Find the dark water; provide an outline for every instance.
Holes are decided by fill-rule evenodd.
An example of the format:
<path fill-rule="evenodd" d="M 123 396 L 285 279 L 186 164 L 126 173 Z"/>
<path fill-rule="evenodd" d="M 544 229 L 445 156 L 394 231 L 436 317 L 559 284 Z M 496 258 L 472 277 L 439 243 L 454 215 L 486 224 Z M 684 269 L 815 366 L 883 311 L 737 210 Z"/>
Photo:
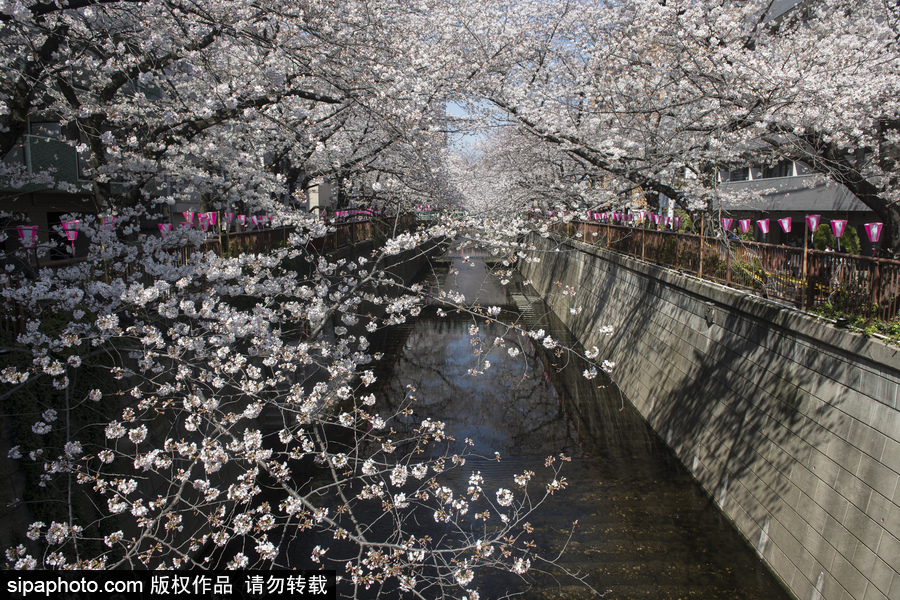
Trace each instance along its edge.
<path fill-rule="evenodd" d="M 497 451 L 504 457 L 499 461 L 470 459 L 460 474 L 461 481 L 476 469 L 483 473 L 488 487 L 510 486 L 513 475 L 528 469 L 541 472 L 545 456 L 565 453 L 573 458 L 562 473 L 570 484 L 531 519 L 539 553 L 555 557 L 569 541 L 558 563 L 570 571 L 581 573 L 587 583 L 610 599 L 788 599 L 787 594 L 667 448 L 608 380 L 586 380 L 581 374 L 585 366 L 568 353 L 549 350 L 509 326 L 539 327 L 564 344 L 574 344 L 571 336 L 528 287 L 514 280 L 504 287 L 490 275 L 483 258 L 465 260 L 460 252 L 446 259 L 448 271 L 436 284 L 461 291 L 469 303 L 505 309 L 491 324 L 462 312 L 439 317 L 435 307 L 424 311 L 415 323 L 393 329 L 385 341 L 388 352 L 378 374 L 386 409 L 413 387 L 420 399 L 414 421 L 429 417 L 446 422 L 446 430 L 460 440 L 472 438 L 475 453 L 490 457 Z M 517 578 L 492 573 L 477 577 L 474 583 L 485 599 L 518 592 L 525 598 L 596 598 L 585 585 L 557 572 L 555 578 L 532 573 L 531 587 Z M 514 359 L 507 351 L 512 345 L 521 351 Z"/>

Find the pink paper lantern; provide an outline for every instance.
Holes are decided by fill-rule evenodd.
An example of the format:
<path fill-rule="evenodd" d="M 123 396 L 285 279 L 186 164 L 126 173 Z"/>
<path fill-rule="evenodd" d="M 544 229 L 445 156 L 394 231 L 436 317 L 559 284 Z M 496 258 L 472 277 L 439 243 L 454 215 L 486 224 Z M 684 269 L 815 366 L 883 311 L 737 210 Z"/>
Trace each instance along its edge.
<path fill-rule="evenodd" d="M 870 242 L 875 243 L 879 241 L 881 232 L 883 228 L 883 223 L 879 222 L 865 224 L 866 233 Z"/>
<path fill-rule="evenodd" d="M 194 214 L 196 214 L 192 211 L 185 211 L 184 210 L 183 215 L 187 224 L 186 226 L 189 228 L 193 226 L 193 222 Z"/>
<path fill-rule="evenodd" d="M 817 229 L 822 215 L 814 214 L 806 216 L 806 221 L 810 231 L 814 233 Z"/>
<path fill-rule="evenodd" d="M 733 220 L 732 218 L 727 218 L 727 217 L 721 219 L 723 228 L 725 231 L 729 230 L 732 224 Z"/>
<path fill-rule="evenodd" d="M 749 232 L 751 225 L 751 220 L 749 219 L 744 219 L 739 221 L 739 225 L 741 230 L 745 234 Z"/>
<path fill-rule="evenodd" d="M 791 229 L 791 217 L 785 217 L 778 220 L 778 222 L 782 229 L 786 233 L 790 233 Z"/>
<path fill-rule="evenodd" d="M 71 242 L 74 249 L 74 242 L 77 238 L 78 235 L 77 226 L 80 222 L 77 220 L 73 220 L 69 221 L 65 221 L 62 223 L 63 227 L 67 240 Z"/>
<path fill-rule="evenodd" d="M 225 212 L 224 215 L 227 222 L 227 223 L 231 224 L 233 221 L 235 214 L 236 213 L 230 212 Z"/>
<path fill-rule="evenodd" d="M 677 216 L 675 218 L 674 216 L 674 220 L 675 230 L 680 229 L 681 221 L 681 217 Z"/>
<path fill-rule="evenodd" d="M 18 225 L 17 230 L 18 234 L 24 247 L 31 248 L 35 246 L 37 234 L 37 226 L 32 226 Z"/>
<path fill-rule="evenodd" d="M 846 230 L 847 220 L 832 220 L 831 225 L 833 233 L 835 238 L 841 238 Z"/>
<path fill-rule="evenodd" d="M 769 219 L 768 219 L 757 220 L 757 224 L 763 234 L 767 234 L 769 231 Z"/>
<path fill-rule="evenodd" d="M 161 236 L 164 238 L 167 234 L 171 232 L 172 228 L 172 223 L 159 223 L 158 226 Z"/>

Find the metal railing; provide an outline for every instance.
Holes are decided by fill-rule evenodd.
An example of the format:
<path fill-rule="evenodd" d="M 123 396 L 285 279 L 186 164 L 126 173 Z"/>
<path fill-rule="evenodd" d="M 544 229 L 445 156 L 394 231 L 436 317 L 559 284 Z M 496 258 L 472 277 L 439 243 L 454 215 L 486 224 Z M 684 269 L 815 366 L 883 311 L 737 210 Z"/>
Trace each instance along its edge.
<path fill-rule="evenodd" d="M 595 222 L 572 221 L 568 223 L 555 223 L 550 227 L 555 233 L 600 246 L 656 264 L 687 272 L 734 287 L 752 291 L 764 297 L 807 309 L 812 309 L 828 303 L 836 310 L 847 314 L 878 318 L 889 321 L 897 317 L 900 306 L 900 261 L 793 247 L 701 236 Z"/>

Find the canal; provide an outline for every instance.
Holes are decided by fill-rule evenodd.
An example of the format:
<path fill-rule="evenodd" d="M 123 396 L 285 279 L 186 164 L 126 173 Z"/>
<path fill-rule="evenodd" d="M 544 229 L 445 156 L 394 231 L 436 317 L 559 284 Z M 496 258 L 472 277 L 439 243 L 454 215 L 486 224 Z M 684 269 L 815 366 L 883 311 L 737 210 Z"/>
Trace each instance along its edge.
<path fill-rule="evenodd" d="M 566 571 L 579 573 L 586 583 L 609 599 L 726 599 L 773 600 L 790 598 L 703 490 L 608 378 L 585 379 L 581 359 L 520 333 L 542 329 L 562 346 L 573 346 L 577 343 L 528 285 L 514 278 L 502 286 L 488 268 L 489 257 L 450 252 L 433 271 L 430 284 L 463 293 L 468 304 L 503 308 L 491 322 L 468 313 L 430 306 L 413 322 L 392 328 L 380 342 L 386 354 L 377 370 L 383 405 L 388 412 L 413 389 L 418 398 L 414 422 L 427 418 L 443 421 L 460 446 L 465 438 L 472 439 L 472 452 L 485 458 L 470 458 L 459 474 L 461 486 L 470 472 L 480 471 L 486 480 L 485 489 L 511 485 L 513 476 L 526 470 L 541 471 L 546 457 L 564 453 L 573 459 L 562 470 L 569 484 L 533 516 L 538 553 L 554 558 Z M 588 587 L 559 571 L 543 574 L 536 567 L 526 580 L 494 572 L 479 574 L 473 584 L 486 599 L 517 592 L 525 598 L 595 598 Z"/>

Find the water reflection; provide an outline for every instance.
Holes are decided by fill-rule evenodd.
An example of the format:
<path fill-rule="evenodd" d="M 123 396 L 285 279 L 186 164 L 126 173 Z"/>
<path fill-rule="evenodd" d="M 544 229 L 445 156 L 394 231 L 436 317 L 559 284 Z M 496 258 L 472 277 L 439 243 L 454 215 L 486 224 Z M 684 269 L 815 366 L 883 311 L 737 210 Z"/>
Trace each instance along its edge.
<path fill-rule="evenodd" d="M 473 470 L 480 470 L 490 484 L 510 486 L 513 475 L 527 469 L 540 471 L 544 456 L 565 452 L 575 458 L 564 472 L 571 486 L 533 520 L 540 552 L 554 557 L 578 522 L 561 562 L 566 568 L 583 573 L 590 584 L 610 598 L 633 599 L 719 598 L 788 599 L 787 595 L 701 489 L 610 382 L 582 378 L 583 365 L 573 356 L 548 350 L 509 326 L 525 321 L 522 313 L 510 309 L 514 299 L 529 295 L 519 281 L 505 288 L 492 279 L 482 259 L 450 258 L 445 285 L 461 291 L 471 303 L 508 307 L 495 322 L 486 322 L 463 312 L 440 317 L 435 309 L 424 311 L 414 326 L 397 331 L 396 360 L 384 359 L 378 379 L 386 383 L 381 395 L 386 414 L 411 392 L 419 399 L 410 427 L 427 417 L 445 422 L 447 431 L 456 436 L 457 452 L 465 438 L 473 439 L 475 452 L 488 458 L 470 462 L 458 474 L 462 481 Z M 506 592 L 522 592 L 526 598 L 589 598 L 588 590 L 570 579 L 539 576 L 530 589 L 516 578 L 490 573 L 477 583 L 483 598 L 494 598 Z M 556 339 L 572 344 L 571 335 L 547 311 L 529 312 L 532 327 L 540 326 Z M 496 451 L 505 457 L 499 462 L 490 459 Z M 518 356 L 510 357 L 509 347 L 518 349 Z"/>
<path fill-rule="evenodd" d="M 505 323 L 476 321 L 469 317 L 450 315 L 441 319 L 432 313 L 419 320 L 397 360 L 394 373 L 384 394 L 389 412 L 396 409 L 394 403 L 403 398 L 410 387 L 416 390 L 417 404 L 416 419 L 428 417 L 444 421 L 447 429 L 458 439 L 452 452 L 462 452 L 464 438 L 472 439 L 475 453 L 490 456 L 499 451 L 503 456 L 541 456 L 575 448 L 570 422 L 563 419 L 562 407 L 531 341 Z M 515 348 L 520 354 L 514 358 L 509 355 L 508 348 Z M 470 333 L 470 328 L 477 328 L 477 333 Z"/>
<path fill-rule="evenodd" d="M 456 291 L 464 295 L 467 303 L 471 305 L 492 306 L 502 306 L 510 301 L 506 290 L 498 284 L 491 274 L 484 259 L 466 256 L 448 256 L 448 269 L 445 275 L 444 289 Z"/>

